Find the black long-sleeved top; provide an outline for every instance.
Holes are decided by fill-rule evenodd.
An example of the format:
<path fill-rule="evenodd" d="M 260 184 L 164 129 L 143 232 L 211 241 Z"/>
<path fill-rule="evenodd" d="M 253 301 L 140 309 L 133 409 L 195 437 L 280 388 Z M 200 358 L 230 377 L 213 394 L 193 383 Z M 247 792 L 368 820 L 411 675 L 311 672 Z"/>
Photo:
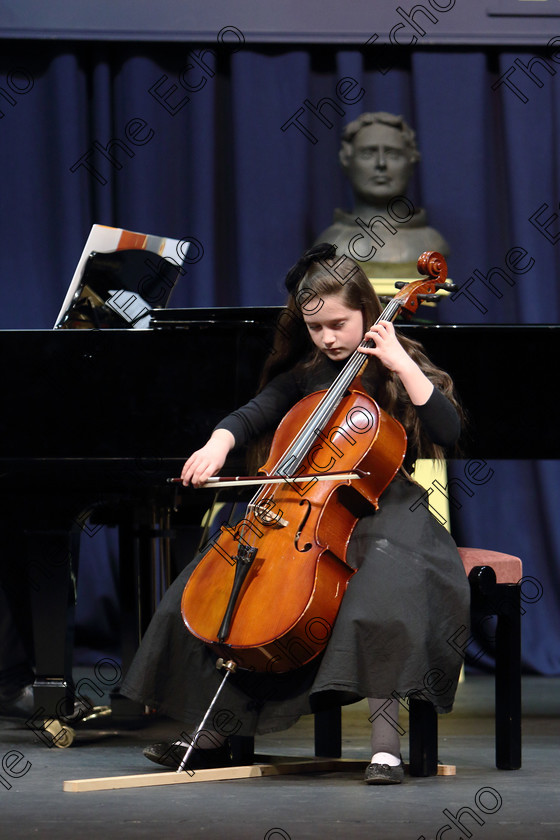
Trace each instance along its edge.
<path fill-rule="evenodd" d="M 235 439 L 237 446 L 241 446 L 265 432 L 275 429 L 291 407 L 303 397 L 314 391 L 329 387 L 344 363 L 334 362 L 325 357 L 319 367 L 307 373 L 293 370 L 281 374 L 272 379 L 259 394 L 245 405 L 224 418 L 216 427 L 229 430 Z M 452 447 L 460 435 L 460 421 L 456 408 L 436 387 L 426 403 L 415 408 L 425 433 L 434 443 L 445 448 Z M 416 458 L 416 454 L 409 451 L 404 462 L 408 469 Z"/>

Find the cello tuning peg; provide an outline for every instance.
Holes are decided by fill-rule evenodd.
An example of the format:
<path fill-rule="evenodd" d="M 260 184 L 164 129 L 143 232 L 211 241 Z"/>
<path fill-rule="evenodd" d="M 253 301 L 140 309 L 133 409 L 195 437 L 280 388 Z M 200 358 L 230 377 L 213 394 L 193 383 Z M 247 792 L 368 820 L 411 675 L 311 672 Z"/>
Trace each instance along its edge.
<path fill-rule="evenodd" d="M 409 284 L 405 281 L 396 281 L 395 284 L 394 284 L 397 289 L 401 289 L 405 287 L 405 286 Z"/>
<path fill-rule="evenodd" d="M 453 282 L 447 281 L 443 283 L 437 283 L 435 287 L 439 290 L 444 290 L 450 292 L 454 292 L 458 290 L 458 288 Z"/>

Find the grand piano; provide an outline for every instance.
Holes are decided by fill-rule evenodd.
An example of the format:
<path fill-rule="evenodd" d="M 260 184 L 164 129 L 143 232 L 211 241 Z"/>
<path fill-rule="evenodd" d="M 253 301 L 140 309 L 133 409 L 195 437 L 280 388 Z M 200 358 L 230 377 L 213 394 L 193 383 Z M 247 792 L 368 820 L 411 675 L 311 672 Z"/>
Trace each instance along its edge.
<path fill-rule="evenodd" d="M 172 487 L 166 478 L 178 475 L 186 456 L 203 443 L 218 420 L 252 396 L 282 308 L 257 308 L 167 310 L 164 318 L 152 317 L 150 329 L 0 331 L 4 401 L 0 419 L 0 488 L 4 554 L 0 562 L 11 565 L 13 581 L 27 575 L 36 663 L 35 700 L 44 717 L 70 715 L 73 707 L 72 658 L 72 609 L 80 545 L 91 527 L 102 524 L 118 527 L 121 571 L 122 661 L 125 670 L 153 611 L 158 592 L 169 577 L 169 548 L 177 521 L 197 524 L 212 498 L 211 491 Z M 423 343 L 433 361 L 451 373 L 468 414 L 469 431 L 463 442 L 464 459 L 559 458 L 560 444 L 555 425 L 541 420 L 558 414 L 547 365 L 534 363 L 535 359 L 556 359 L 560 326 L 429 325 L 403 324 L 400 329 Z M 240 456 L 236 455 L 225 471 L 242 471 Z M 15 582 L 11 593 L 17 606 L 19 589 Z M 163 580 L 154 575 L 164 566 Z"/>

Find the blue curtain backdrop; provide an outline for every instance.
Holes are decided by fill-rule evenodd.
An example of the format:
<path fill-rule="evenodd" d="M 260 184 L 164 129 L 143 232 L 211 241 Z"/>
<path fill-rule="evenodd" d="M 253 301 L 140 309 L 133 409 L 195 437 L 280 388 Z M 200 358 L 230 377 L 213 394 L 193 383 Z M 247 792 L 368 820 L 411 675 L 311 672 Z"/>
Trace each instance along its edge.
<path fill-rule="evenodd" d="M 380 110 L 402 114 L 415 129 L 422 156 L 410 195 L 451 244 L 450 275 L 466 292 L 440 306 L 439 320 L 449 323 L 558 323 L 559 180 L 560 63 L 554 50 L 508 52 L 495 49 L 306 48 L 248 47 L 240 38 L 229 45 L 142 44 L 3 41 L 0 60 L 0 329 L 49 329 L 53 324 L 93 222 L 179 238 L 197 238 L 204 253 L 180 280 L 170 305 L 176 306 L 283 304 L 284 272 L 331 221 L 334 207 L 351 208 L 351 194 L 337 162 L 341 128 L 362 112 Z M 523 653 L 526 670 L 544 674 L 560 674 L 559 570 L 560 528 L 558 521 L 560 471 L 557 462 L 495 462 L 493 478 L 456 512 L 453 531 L 459 544 L 486 547 L 522 556 L 528 582 L 524 590 Z M 92 644 L 111 629 L 113 561 L 99 535 L 97 552 L 109 560 L 82 565 L 80 588 L 91 595 L 80 600 L 80 623 L 93 631 Z M 526 249 L 516 274 L 507 268 L 506 259 L 512 248 Z M 493 267 L 506 271 L 511 281 L 495 276 L 495 289 L 481 281 Z M 484 360 L 473 346 L 473 375 L 484 376 Z M 535 365 L 548 365 L 554 388 L 557 359 L 535 359 Z M 524 382 L 512 397 L 512 423 L 516 400 L 523 400 Z M 520 346 L 519 353 L 532 353 L 531 346 Z"/>

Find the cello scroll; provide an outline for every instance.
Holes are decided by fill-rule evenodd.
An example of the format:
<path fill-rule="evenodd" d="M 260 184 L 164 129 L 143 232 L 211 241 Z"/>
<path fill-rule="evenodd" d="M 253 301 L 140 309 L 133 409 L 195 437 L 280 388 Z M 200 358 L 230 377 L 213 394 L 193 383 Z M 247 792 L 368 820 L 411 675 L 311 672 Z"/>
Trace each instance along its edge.
<path fill-rule="evenodd" d="M 441 253 L 434 251 L 426 251 L 421 254 L 417 262 L 417 269 L 420 274 L 426 275 L 425 279 L 411 282 L 397 281 L 394 285 L 401 290 L 393 299 L 398 302 L 401 308 L 414 313 L 422 302 L 433 302 L 437 300 L 437 292 L 441 290 L 454 293 L 459 288 L 447 280 L 447 262 Z"/>
<path fill-rule="evenodd" d="M 447 264 L 445 259 L 439 252 L 433 251 L 425 251 L 419 257 L 417 263 L 417 269 L 419 274 L 428 276 L 434 279 L 435 282 L 444 284 L 447 279 Z"/>

